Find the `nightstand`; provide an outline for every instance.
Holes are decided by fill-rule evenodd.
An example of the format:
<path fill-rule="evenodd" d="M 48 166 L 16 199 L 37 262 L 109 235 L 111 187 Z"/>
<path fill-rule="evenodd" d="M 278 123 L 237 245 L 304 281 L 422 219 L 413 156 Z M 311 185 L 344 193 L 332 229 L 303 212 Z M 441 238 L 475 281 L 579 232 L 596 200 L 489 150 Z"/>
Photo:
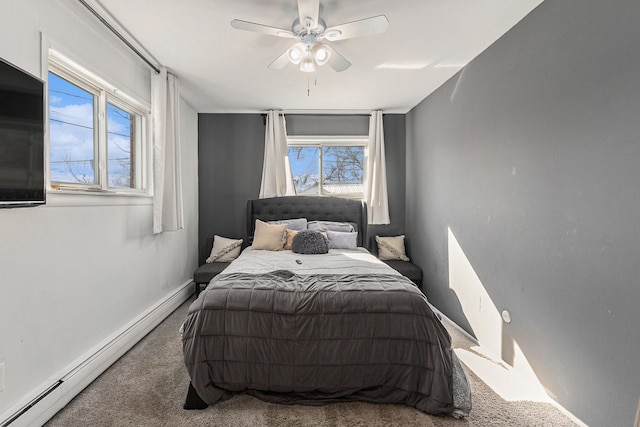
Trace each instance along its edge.
<path fill-rule="evenodd" d="M 200 285 L 204 284 L 205 288 L 211 280 L 217 275 L 230 265 L 230 262 L 215 262 L 211 263 L 206 263 L 202 265 L 195 271 L 193 275 L 193 279 L 195 283 L 195 293 L 196 299 L 201 291 Z"/>

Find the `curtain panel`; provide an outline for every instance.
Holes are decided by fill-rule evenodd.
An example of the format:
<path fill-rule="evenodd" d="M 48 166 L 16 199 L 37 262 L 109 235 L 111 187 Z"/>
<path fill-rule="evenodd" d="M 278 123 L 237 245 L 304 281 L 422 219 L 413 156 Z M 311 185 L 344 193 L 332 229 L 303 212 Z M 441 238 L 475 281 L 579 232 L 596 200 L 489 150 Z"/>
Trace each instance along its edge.
<path fill-rule="evenodd" d="M 153 205 L 153 227 L 154 235 L 166 231 L 175 231 L 184 228 L 181 175 L 180 134 L 179 93 L 178 80 L 163 67 L 160 72 L 152 77 L 152 106 L 153 128 L 153 186 L 154 190 Z"/>
<path fill-rule="evenodd" d="M 365 198 L 368 210 L 368 224 L 389 224 L 390 222 L 388 207 L 388 203 L 384 138 L 383 120 L 382 111 L 378 110 L 371 113 L 369 132 L 369 147 L 368 170 L 368 177 L 365 190 Z"/>
<path fill-rule="evenodd" d="M 262 178 L 259 198 L 279 197 L 282 196 L 295 195 L 295 189 L 289 162 L 286 129 L 286 124 L 284 115 L 278 111 L 270 110 L 267 114 L 266 120 L 265 139 L 265 145 Z"/>

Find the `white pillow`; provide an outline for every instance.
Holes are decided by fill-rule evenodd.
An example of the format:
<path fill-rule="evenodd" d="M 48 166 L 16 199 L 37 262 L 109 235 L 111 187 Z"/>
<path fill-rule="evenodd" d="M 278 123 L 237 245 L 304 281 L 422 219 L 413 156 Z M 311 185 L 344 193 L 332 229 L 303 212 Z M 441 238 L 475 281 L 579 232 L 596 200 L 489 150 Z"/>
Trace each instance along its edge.
<path fill-rule="evenodd" d="M 213 246 L 210 255 L 206 260 L 206 263 L 221 262 L 230 262 L 237 258 L 240 253 L 243 240 L 241 239 L 236 240 L 214 235 Z"/>
<path fill-rule="evenodd" d="M 282 250 L 285 242 L 287 224 L 268 224 L 257 219 L 255 225 L 254 240 L 253 238 L 252 248 L 265 250 L 278 251 Z"/>
<path fill-rule="evenodd" d="M 378 248 L 378 258 L 382 260 L 396 260 L 409 261 L 409 259 L 406 255 L 405 250 L 405 238 L 404 234 L 399 236 L 391 237 L 384 237 L 376 236 L 376 240 Z"/>

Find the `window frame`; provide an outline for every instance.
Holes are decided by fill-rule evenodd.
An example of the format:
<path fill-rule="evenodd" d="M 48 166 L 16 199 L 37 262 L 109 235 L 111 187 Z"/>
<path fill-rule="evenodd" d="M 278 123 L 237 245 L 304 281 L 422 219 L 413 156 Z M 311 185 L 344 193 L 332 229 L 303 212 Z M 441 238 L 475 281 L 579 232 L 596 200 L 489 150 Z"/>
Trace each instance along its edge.
<path fill-rule="evenodd" d="M 315 194 L 305 194 L 305 196 L 318 197 L 341 197 L 359 200 L 364 200 L 365 196 L 366 185 L 368 177 L 369 140 L 368 135 L 358 135 L 340 136 L 336 135 L 326 136 L 319 136 L 287 136 L 287 148 L 292 147 L 315 147 L 319 149 L 318 160 L 318 166 L 319 192 Z M 325 192 L 323 179 L 324 175 L 322 167 L 323 148 L 328 147 L 354 147 L 352 146 L 364 147 L 363 168 L 363 189 L 362 193 L 331 193 Z M 290 158 L 288 163 L 291 164 Z"/>
<path fill-rule="evenodd" d="M 129 167 L 134 167 L 135 179 L 135 183 L 146 183 L 144 171 L 146 165 L 144 151 L 146 136 L 146 128 L 145 123 L 147 118 L 139 111 L 121 99 L 107 94 L 105 104 L 105 116 L 109 104 L 126 112 L 137 116 L 136 125 L 133 131 L 136 135 L 135 140 L 135 151 L 131 154 L 133 164 Z M 104 156 L 105 162 L 105 180 L 107 186 L 110 191 L 125 191 L 129 192 L 133 190 L 145 191 L 146 186 L 138 185 L 134 188 L 116 187 L 108 187 L 108 169 L 109 165 L 108 152 L 108 120 L 105 118 L 105 144 L 104 142 L 105 152 Z"/>
<path fill-rule="evenodd" d="M 48 192 L 70 192 L 78 194 L 107 195 L 143 195 L 150 196 L 148 147 L 149 143 L 148 137 L 151 117 L 150 106 L 124 93 L 95 74 L 91 72 L 54 50 L 50 48 L 48 52 L 48 61 L 45 71 L 47 85 L 46 98 L 46 180 Z M 93 116 L 94 134 L 94 166 L 95 183 L 90 184 L 56 181 L 51 179 L 51 141 L 50 124 L 49 77 L 50 72 L 88 92 L 94 96 Z M 135 188 L 109 186 L 108 161 L 108 103 L 135 116 L 136 127 L 135 132 L 135 153 L 131 153 L 133 161 L 131 166 L 135 172 Z"/>

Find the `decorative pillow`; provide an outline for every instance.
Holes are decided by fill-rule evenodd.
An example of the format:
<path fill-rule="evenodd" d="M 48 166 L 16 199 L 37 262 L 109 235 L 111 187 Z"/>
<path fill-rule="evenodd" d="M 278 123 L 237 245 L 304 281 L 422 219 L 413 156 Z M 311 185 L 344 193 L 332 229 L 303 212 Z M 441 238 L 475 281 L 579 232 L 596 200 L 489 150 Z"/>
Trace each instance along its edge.
<path fill-rule="evenodd" d="M 213 246 L 210 255 L 206 260 L 206 263 L 221 262 L 230 262 L 237 258 L 240 253 L 243 240 L 241 239 L 236 240 L 214 235 Z"/>
<path fill-rule="evenodd" d="M 352 232 L 356 231 L 352 224 L 345 222 L 323 221 L 309 221 L 307 224 L 307 229 L 311 230 L 320 231 Z"/>
<path fill-rule="evenodd" d="M 394 260 L 411 261 L 405 254 L 405 238 L 404 234 L 399 236 L 391 237 L 384 237 L 376 236 L 376 240 L 378 248 L 378 258 L 382 260 Z"/>
<path fill-rule="evenodd" d="M 296 219 L 290 219 L 280 220 L 268 221 L 267 224 L 287 224 L 287 229 L 292 230 L 299 231 L 307 229 L 307 218 L 298 218 Z"/>
<path fill-rule="evenodd" d="M 292 244 L 292 250 L 294 253 L 307 254 L 327 254 L 329 249 L 328 243 L 328 239 L 319 232 L 310 230 L 304 230 L 299 232 L 293 237 Z"/>
<path fill-rule="evenodd" d="M 265 250 L 278 251 L 283 249 L 284 242 L 287 225 L 285 224 L 268 224 L 260 220 L 256 220 L 254 236 L 252 247 L 254 249 L 261 249 Z"/>
<path fill-rule="evenodd" d="M 329 249 L 357 249 L 357 240 L 358 232 L 344 232 L 328 231 Z"/>
<path fill-rule="evenodd" d="M 287 250 L 292 250 L 292 243 L 294 236 L 300 231 L 286 229 L 286 239 L 284 249 Z M 327 232 L 320 232 L 324 237 L 328 239 L 328 236 Z"/>
<path fill-rule="evenodd" d="M 292 250 L 292 243 L 294 236 L 299 232 L 295 230 L 286 229 L 286 236 L 284 248 L 286 250 Z"/>

